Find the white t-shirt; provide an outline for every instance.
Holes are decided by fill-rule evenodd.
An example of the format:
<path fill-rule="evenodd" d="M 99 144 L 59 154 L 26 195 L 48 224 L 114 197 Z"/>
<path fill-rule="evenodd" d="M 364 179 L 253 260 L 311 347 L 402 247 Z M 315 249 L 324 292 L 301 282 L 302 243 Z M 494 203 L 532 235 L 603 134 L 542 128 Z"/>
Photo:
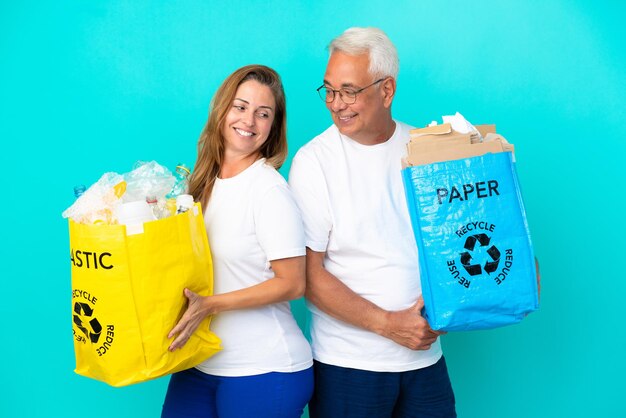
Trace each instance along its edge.
<path fill-rule="evenodd" d="M 204 214 L 214 267 L 214 295 L 249 287 L 274 277 L 269 261 L 285 258 L 305 255 L 304 235 L 300 214 L 286 182 L 274 168 L 265 164 L 265 159 L 261 159 L 236 176 L 228 179 L 217 179 Z M 293 372 L 303 370 L 313 365 L 310 347 L 292 315 L 287 301 L 255 308 L 221 312 L 212 319 L 211 330 L 222 339 L 223 350 L 196 367 L 205 373 L 222 376 L 244 376 L 273 372 Z"/>
<path fill-rule="evenodd" d="M 325 252 L 324 267 L 356 293 L 384 309 L 392 311 L 406 309 L 413 305 L 421 293 L 417 248 L 411 226 L 401 174 L 401 158 L 406 155 L 410 126 L 396 121 L 396 128 L 392 138 L 381 144 L 366 146 L 340 134 L 335 124 L 300 149 L 293 160 L 289 177 L 289 182 L 303 217 L 307 247 L 314 251 Z M 439 339 L 426 351 L 413 351 L 375 333 L 347 324 L 328 315 L 309 303 L 312 315 L 311 330 L 313 355 L 316 360 L 333 365 L 373 371 L 404 371 L 422 368 L 434 364 L 442 355 Z"/>

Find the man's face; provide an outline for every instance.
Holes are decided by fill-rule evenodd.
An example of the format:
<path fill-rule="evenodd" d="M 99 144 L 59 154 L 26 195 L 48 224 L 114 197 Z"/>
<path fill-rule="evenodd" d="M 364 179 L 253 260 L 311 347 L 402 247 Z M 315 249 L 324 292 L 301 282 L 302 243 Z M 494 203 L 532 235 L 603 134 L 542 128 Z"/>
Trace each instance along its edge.
<path fill-rule="evenodd" d="M 382 86 L 386 82 L 384 81 L 366 89 L 357 95 L 355 104 L 345 104 L 337 92 L 333 102 L 325 104 L 331 113 L 333 121 L 341 133 L 363 144 L 370 144 L 388 139 L 387 132 L 387 126 L 390 116 L 391 98 L 387 98 Z M 368 73 L 369 59 L 368 54 L 353 56 L 337 51 L 330 56 L 323 83 L 330 88 L 337 90 L 344 88 L 358 90 L 377 81 Z M 392 78 L 386 80 L 393 82 Z"/>

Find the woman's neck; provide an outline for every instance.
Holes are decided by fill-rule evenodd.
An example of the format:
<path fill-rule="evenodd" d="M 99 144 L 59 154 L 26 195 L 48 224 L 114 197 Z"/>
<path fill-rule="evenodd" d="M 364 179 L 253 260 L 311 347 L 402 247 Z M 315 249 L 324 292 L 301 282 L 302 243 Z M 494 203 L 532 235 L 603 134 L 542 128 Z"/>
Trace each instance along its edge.
<path fill-rule="evenodd" d="M 224 156 L 224 159 L 219 172 L 219 178 L 224 179 L 230 178 L 234 177 L 239 174 L 256 162 L 260 157 L 259 153 L 255 153 L 247 155 L 230 155 L 227 151 Z"/>

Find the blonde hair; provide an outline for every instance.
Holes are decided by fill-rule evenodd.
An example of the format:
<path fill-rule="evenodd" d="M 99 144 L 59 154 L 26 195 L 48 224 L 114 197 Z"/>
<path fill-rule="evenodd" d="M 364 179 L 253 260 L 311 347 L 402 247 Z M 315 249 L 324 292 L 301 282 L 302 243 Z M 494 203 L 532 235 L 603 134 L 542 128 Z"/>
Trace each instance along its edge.
<path fill-rule="evenodd" d="M 261 65 L 248 65 L 237 70 L 226 78 L 215 94 L 212 100 L 208 119 L 198 141 L 198 156 L 193 172 L 190 178 L 189 193 L 205 207 L 210 197 L 216 178 L 220 171 L 224 155 L 224 138 L 222 134 L 222 127 L 229 112 L 239 86 L 246 81 L 254 80 L 270 88 L 274 97 L 276 107 L 273 121 L 269 136 L 259 150 L 260 155 L 267 159 L 266 163 L 277 169 L 281 167 L 287 156 L 286 121 L 286 100 L 280 76 L 271 68 Z"/>

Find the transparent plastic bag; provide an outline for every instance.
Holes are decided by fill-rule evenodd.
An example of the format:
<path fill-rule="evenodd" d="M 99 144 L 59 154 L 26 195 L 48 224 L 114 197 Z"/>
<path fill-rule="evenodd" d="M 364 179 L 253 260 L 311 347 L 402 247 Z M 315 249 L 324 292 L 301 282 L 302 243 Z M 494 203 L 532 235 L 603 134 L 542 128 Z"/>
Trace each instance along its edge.
<path fill-rule="evenodd" d="M 91 224 L 98 223 L 113 224 L 117 222 L 115 218 L 115 208 L 120 202 L 120 198 L 124 193 L 126 187 L 126 183 L 123 176 L 114 172 L 107 172 L 101 176 L 99 180 L 90 187 L 67 209 L 61 214 L 65 218 L 70 218 L 75 222 L 80 223 Z"/>
<path fill-rule="evenodd" d="M 170 170 L 154 161 L 146 162 L 138 161 L 132 171 L 124 175 L 127 185 L 126 192 L 123 196 L 123 201 L 128 202 L 144 200 L 149 196 L 153 196 L 157 198 L 164 198 L 172 189 L 176 181 L 175 177 Z"/>

